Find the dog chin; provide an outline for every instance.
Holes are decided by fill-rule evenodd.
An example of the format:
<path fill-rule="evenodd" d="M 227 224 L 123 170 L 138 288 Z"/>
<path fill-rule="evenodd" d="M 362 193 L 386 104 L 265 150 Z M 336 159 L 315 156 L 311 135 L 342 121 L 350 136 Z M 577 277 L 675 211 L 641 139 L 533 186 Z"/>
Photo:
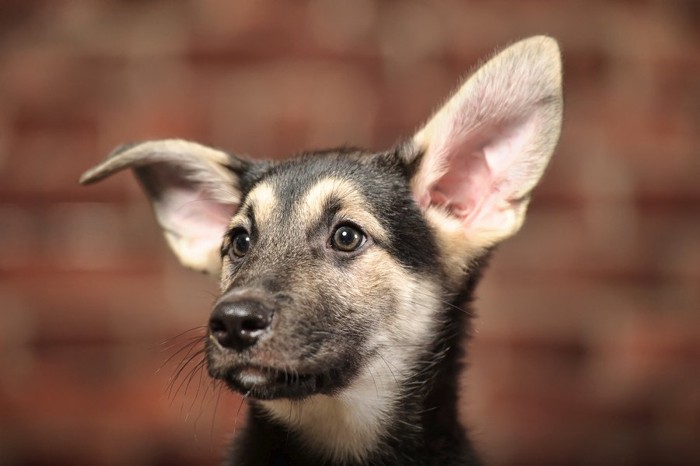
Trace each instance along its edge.
<path fill-rule="evenodd" d="M 254 399 L 269 400 L 284 398 L 291 399 L 301 399 L 319 393 L 327 393 L 330 387 L 328 382 L 332 379 L 329 374 L 300 374 L 293 371 L 288 371 L 265 367 L 251 366 L 241 366 L 239 367 L 231 368 L 222 373 L 211 374 L 213 378 L 223 380 L 231 390 Z"/>

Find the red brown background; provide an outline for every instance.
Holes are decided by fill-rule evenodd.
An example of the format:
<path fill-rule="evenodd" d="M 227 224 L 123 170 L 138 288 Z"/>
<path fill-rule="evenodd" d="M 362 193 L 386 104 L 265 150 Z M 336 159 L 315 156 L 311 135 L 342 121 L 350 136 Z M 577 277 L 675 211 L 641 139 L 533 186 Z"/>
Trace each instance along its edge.
<path fill-rule="evenodd" d="M 351 1 L 57 1 L 5 1 L 0 4 L 0 465 L 215 465 L 225 442 L 236 426 L 240 401 L 235 395 L 204 392 L 209 383 L 196 374 L 186 393 L 166 394 L 178 357 L 155 373 L 174 349 L 161 350 L 159 342 L 205 322 L 217 287 L 209 280 L 179 268 L 171 256 L 132 177 L 124 175 L 88 189 L 77 187 L 78 176 L 121 142 L 164 137 L 190 138 L 243 153 L 276 158 L 307 149 L 349 143 L 379 149 L 411 134 L 475 63 L 500 46 L 526 36 L 545 33 L 560 40 L 564 58 L 566 111 L 563 138 L 547 174 L 536 193 L 524 231 L 501 247 L 479 291 L 478 314 L 462 410 L 489 465 L 700 465 L 700 3 L 693 1 Z"/>

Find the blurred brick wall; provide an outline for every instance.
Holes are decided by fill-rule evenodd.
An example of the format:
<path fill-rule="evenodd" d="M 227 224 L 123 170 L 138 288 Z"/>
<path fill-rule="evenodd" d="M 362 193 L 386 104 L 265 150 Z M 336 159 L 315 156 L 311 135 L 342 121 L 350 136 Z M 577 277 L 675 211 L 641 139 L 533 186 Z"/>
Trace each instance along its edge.
<path fill-rule="evenodd" d="M 76 186 L 78 175 L 123 141 L 178 136 L 264 157 L 279 157 L 305 149 L 349 143 L 380 149 L 412 133 L 476 61 L 508 42 L 533 34 L 548 33 L 561 41 L 565 63 L 566 118 L 562 141 L 545 180 L 536 192 L 527 224 L 519 236 L 501 247 L 479 292 L 479 316 L 465 388 L 464 414 L 489 465 L 603 465 L 700 464 L 700 3 L 693 1 L 371 1 L 51 1 L 5 1 L 0 4 L 0 465 L 138 465 L 214 464 L 239 417 L 240 399 L 214 390 L 196 369 L 191 382 L 168 396 L 168 381 L 188 348 L 155 372 L 196 330 L 161 348 L 159 342 L 205 323 L 216 285 L 179 267 L 166 249 L 139 190 L 129 175 L 87 189 Z M 193 361 L 177 380 L 173 392 L 195 367 Z"/>

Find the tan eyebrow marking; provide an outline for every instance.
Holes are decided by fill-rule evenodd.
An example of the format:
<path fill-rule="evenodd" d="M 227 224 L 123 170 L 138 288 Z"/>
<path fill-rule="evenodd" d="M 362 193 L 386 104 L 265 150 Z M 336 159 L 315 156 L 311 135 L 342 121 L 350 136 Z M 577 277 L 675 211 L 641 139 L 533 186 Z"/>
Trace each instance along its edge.
<path fill-rule="evenodd" d="M 302 222 L 306 225 L 312 225 L 320 219 L 323 215 L 329 199 L 339 200 L 341 207 L 338 214 L 357 223 L 364 228 L 370 236 L 379 241 L 388 241 L 388 233 L 376 217 L 372 215 L 367 207 L 367 202 L 360 193 L 360 189 L 350 181 L 331 177 L 323 179 L 311 187 L 296 207 L 297 214 Z"/>
<path fill-rule="evenodd" d="M 274 189 L 268 182 L 262 182 L 254 187 L 249 193 L 243 205 L 232 219 L 230 225 L 245 223 L 244 214 L 246 210 L 245 207 L 249 208 L 254 212 L 256 224 L 261 227 L 269 222 L 273 213 L 278 205 L 278 200 Z"/>

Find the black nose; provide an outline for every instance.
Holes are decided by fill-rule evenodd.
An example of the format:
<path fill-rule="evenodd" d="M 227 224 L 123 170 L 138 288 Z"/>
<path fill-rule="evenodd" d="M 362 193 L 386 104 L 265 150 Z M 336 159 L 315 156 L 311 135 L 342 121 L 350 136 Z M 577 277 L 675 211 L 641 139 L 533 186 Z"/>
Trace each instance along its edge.
<path fill-rule="evenodd" d="M 212 313 L 209 323 L 209 332 L 221 346 L 239 351 L 254 345 L 269 329 L 272 322 L 273 311 L 258 301 L 250 300 L 242 300 L 238 301 L 224 301 L 217 304 Z"/>

